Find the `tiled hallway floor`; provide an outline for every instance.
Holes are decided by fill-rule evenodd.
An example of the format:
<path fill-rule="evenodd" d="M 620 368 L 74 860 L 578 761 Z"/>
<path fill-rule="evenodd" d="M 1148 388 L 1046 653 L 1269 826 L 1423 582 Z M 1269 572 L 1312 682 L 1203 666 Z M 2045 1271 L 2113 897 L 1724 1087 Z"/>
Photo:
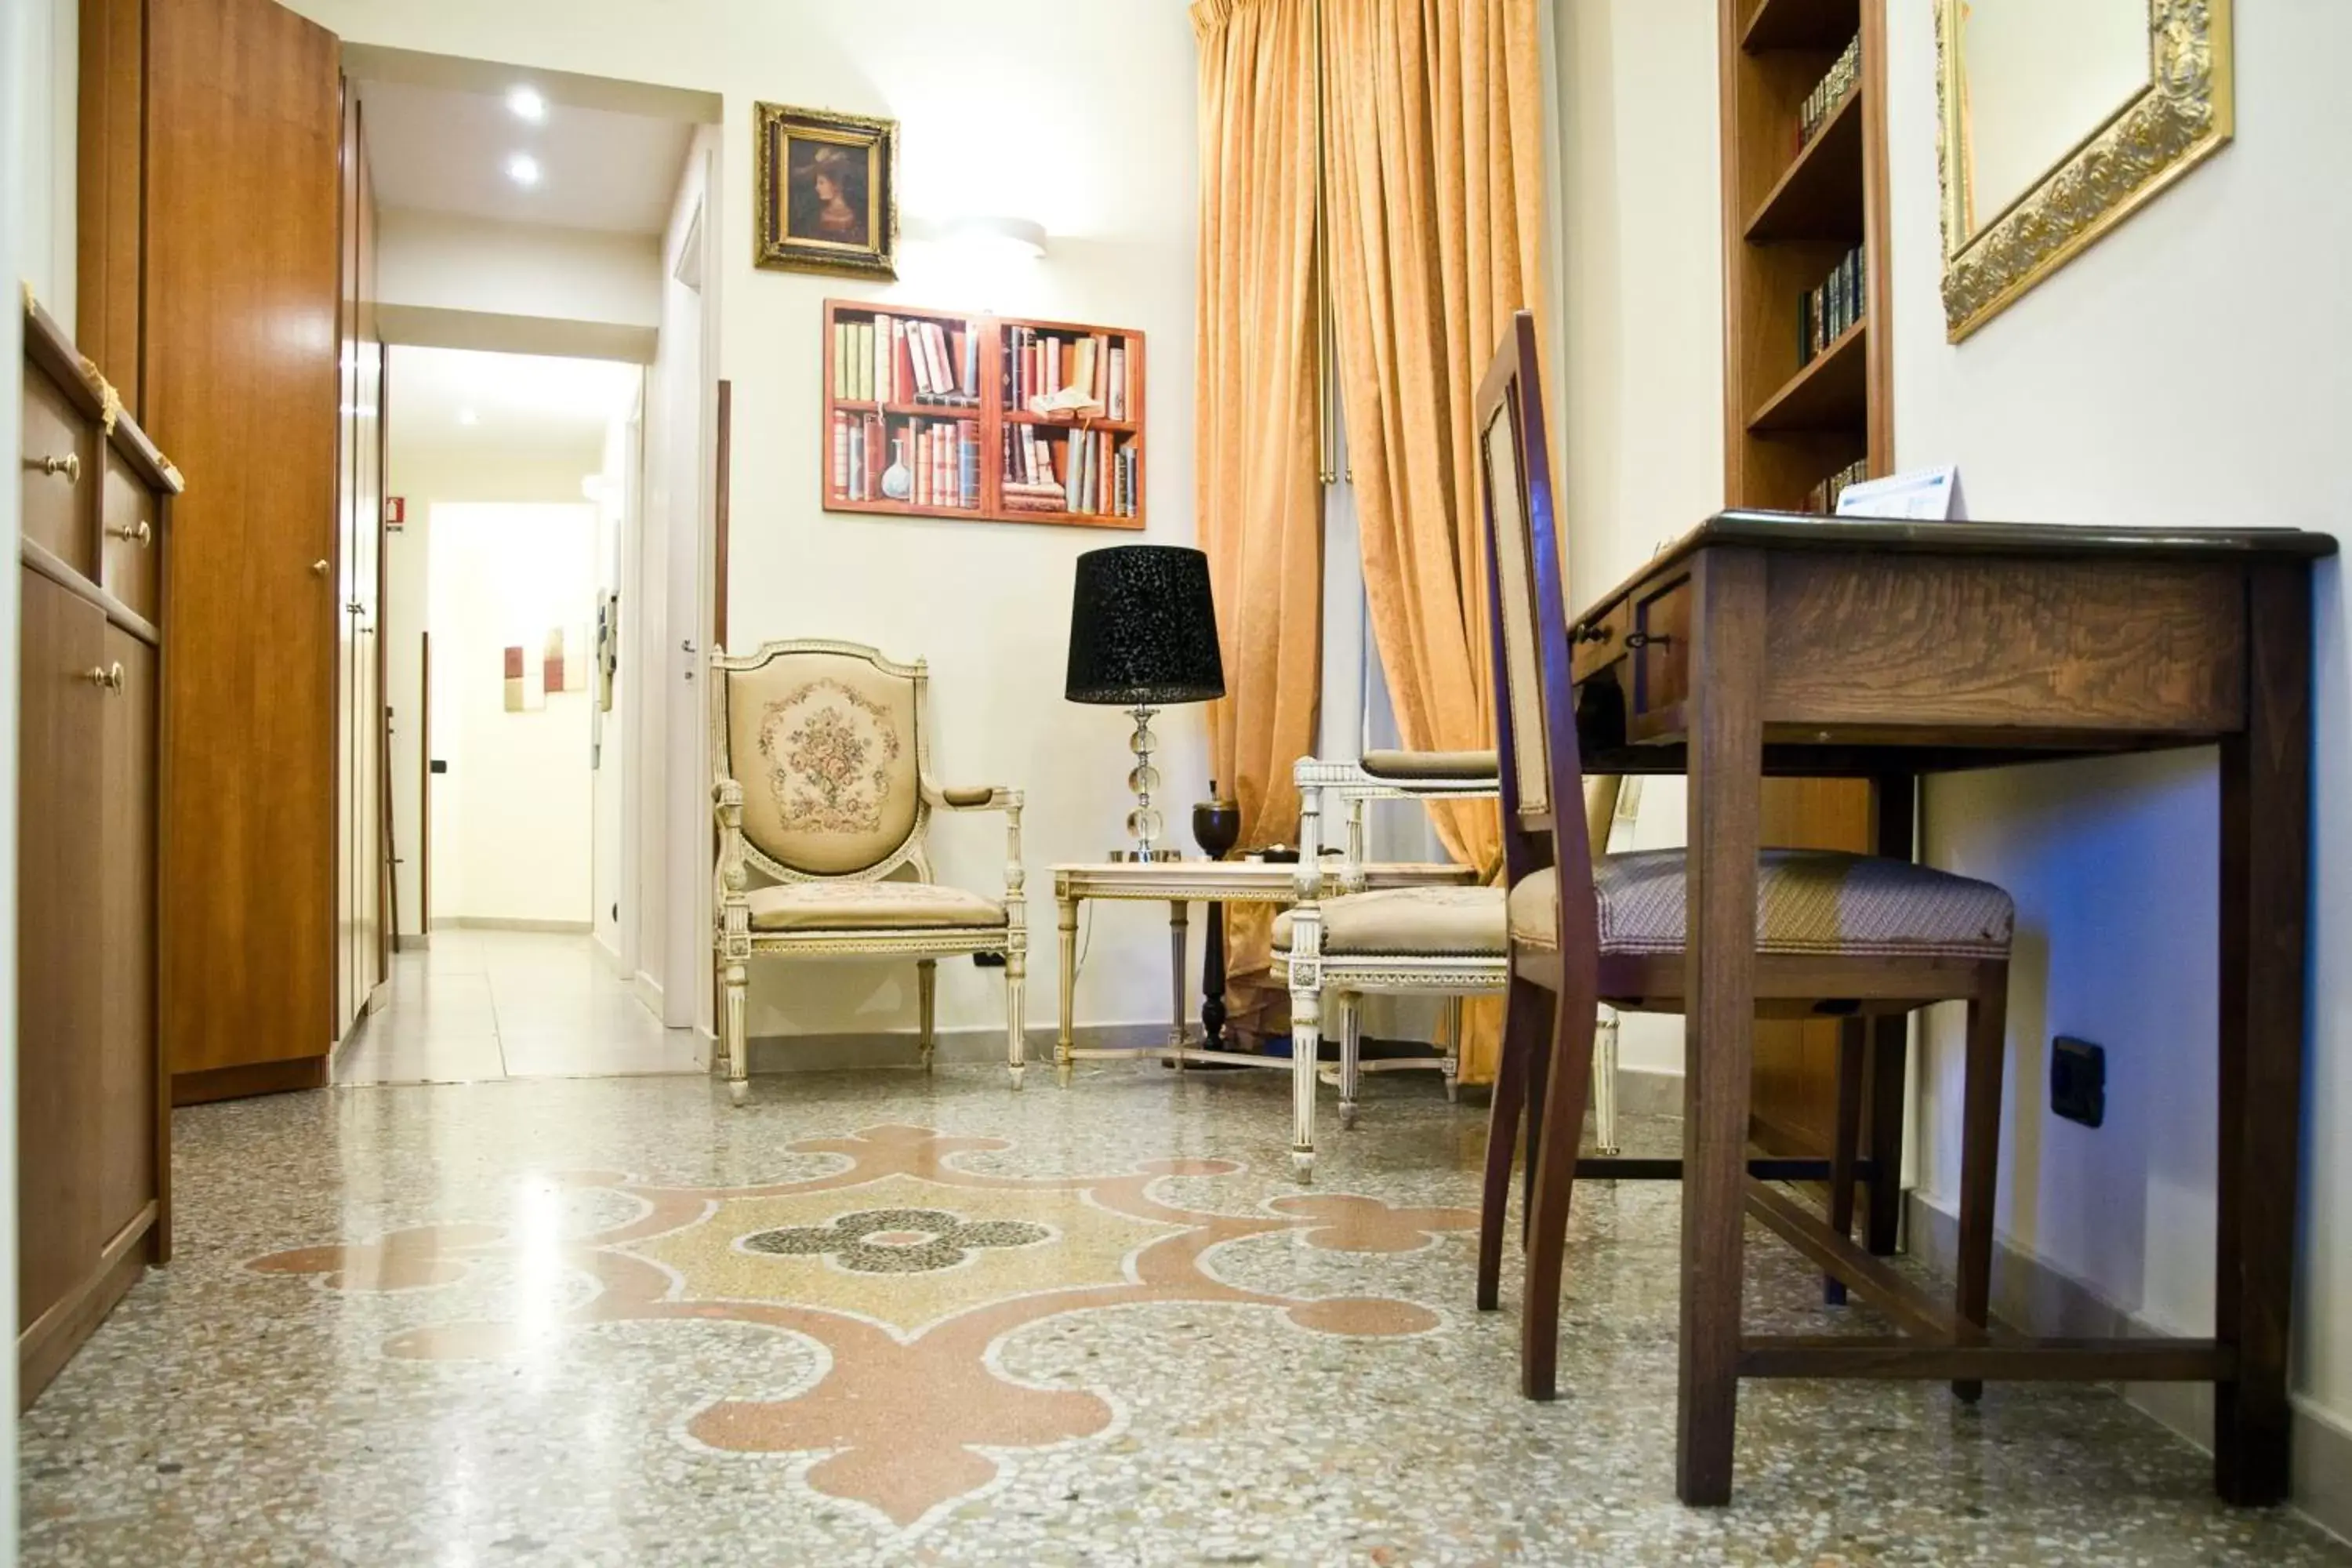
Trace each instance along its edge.
<path fill-rule="evenodd" d="M 505 1079 L 700 1072 L 709 1060 L 690 1030 L 666 1030 L 587 936 L 445 927 L 435 931 L 430 948 L 396 954 L 387 1000 L 337 1056 L 333 1079 L 338 1085 L 486 1081 Z"/>
<path fill-rule="evenodd" d="M 2323 1563 L 2352 1558 L 2294 1515 L 2220 1508 L 2202 1457 L 2098 1388 L 1996 1387 L 1971 1411 L 1938 1385 L 1778 1384 L 1743 1391 L 1734 1507 L 1689 1511 L 1672 1498 L 1676 1247 L 1671 1187 L 1588 1188 L 1575 1222 L 1559 1403 L 1534 1406 L 1516 1395 L 1516 1260 L 1500 1315 L 1469 1310 L 1480 1114 L 1418 1074 L 1373 1079 L 1357 1131 L 1330 1131 L 1316 1189 L 1287 1182 L 1286 1081 L 1274 1074 L 1174 1075 L 1125 1064 L 1012 1093 L 995 1068 L 766 1078 L 740 1111 L 706 1078 L 560 1079 L 338 1089 L 182 1110 L 177 1121 L 178 1260 L 142 1283 L 21 1424 L 26 1560 L 43 1563 L 688 1564 L 1043 1563 Z M 1751 1243 L 1751 1322 L 1787 1330 L 1872 1331 L 1869 1313 L 1822 1309 L 1815 1276 L 1760 1237 Z M 1628 1143 L 1670 1145 L 1672 1125 L 1649 1122 Z"/>

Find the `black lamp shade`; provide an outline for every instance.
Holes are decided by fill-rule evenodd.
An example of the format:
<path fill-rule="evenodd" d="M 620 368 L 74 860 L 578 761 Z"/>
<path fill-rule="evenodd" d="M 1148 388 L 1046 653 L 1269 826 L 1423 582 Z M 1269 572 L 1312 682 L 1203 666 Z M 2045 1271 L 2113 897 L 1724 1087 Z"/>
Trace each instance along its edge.
<path fill-rule="evenodd" d="M 1156 706 L 1211 700 L 1224 695 L 1224 682 L 1206 555 L 1185 547 L 1141 545 L 1107 548 L 1084 553 L 1076 563 L 1065 697 L 1071 701 L 1129 706 Z"/>

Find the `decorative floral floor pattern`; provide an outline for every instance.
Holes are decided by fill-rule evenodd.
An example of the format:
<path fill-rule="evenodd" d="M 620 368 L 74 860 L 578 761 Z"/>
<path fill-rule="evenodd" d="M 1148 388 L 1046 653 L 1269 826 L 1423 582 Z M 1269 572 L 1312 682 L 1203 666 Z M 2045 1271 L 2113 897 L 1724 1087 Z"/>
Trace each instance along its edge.
<path fill-rule="evenodd" d="M 830 1357 L 814 1384 L 781 1400 L 713 1399 L 684 1420 L 687 1439 L 717 1450 L 822 1455 L 803 1477 L 820 1493 L 868 1505 L 901 1527 L 992 1482 L 999 1469 L 991 1449 L 1033 1448 L 1102 1436 L 1118 1416 L 1097 1390 L 1032 1387 L 1005 1375 L 992 1352 L 1012 1331 L 1058 1315 L 1141 1304 L 1193 1303 L 1265 1307 L 1307 1332 L 1368 1339 L 1420 1334 L 1440 1326 L 1439 1313 L 1413 1301 L 1372 1296 L 1304 1298 L 1247 1288 L 1217 1277 L 1214 1249 L 1247 1238 L 1290 1232 L 1305 1247 L 1346 1254 L 1415 1252 L 1444 1232 L 1475 1229 L 1475 1212 L 1455 1207 L 1410 1208 L 1347 1194 L 1275 1197 L 1255 1215 L 1202 1212 L 1169 1200 L 1158 1189 L 1170 1178 L 1238 1175 L 1244 1165 L 1223 1159 L 1144 1159 L 1124 1173 L 1051 1178 L 992 1177 L 958 1168 L 957 1156 L 1011 1149 L 1008 1139 L 948 1136 L 924 1127 L 882 1124 L 845 1137 L 800 1140 L 788 1152 L 835 1157 L 837 1169 L 801 1181 L 739 1187 L 666 1187 L 605 1171 L 563 1173 L 559 1184 L 624 1194 L 642 1209 L 634 1220 L 563 1243 L 562 1264 L 595 1279 L 596 1294 L 562 1315 L 531 1324 L 457 1320 L 397 1332 L 382 1348 L 394 1358 L 488 1361 L 525 1353 L 535 1336 L 608 1323 L 724 1320 L 805 1335 Z M 308 1276 L 338 1291 L 416 1290 L 459 1282 L 472 1264 L 512 1254 L 518 1244 L 495 1226 L 444 1224 L 392 1232 L 373 1242 L 271 1252 L 247 1264 L 257 1273 Z"/>

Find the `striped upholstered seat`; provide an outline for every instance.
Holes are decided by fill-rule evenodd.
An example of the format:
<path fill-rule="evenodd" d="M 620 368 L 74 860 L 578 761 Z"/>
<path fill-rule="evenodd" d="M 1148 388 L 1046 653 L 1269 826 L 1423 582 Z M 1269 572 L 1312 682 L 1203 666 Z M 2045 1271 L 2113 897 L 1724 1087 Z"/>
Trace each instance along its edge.
<path fill-rule="evenodd" d="M 1759 953 L 1848 957 L 1895 956 L 2001 960 L 2008 954 L 2014 921 L 2013 900 L 1993 885 L 1906 862 L 1826 851 L 1769 849 L 1759 858 L 1757 889 L 1757 943 Z M 1682 952 L 1686 942 L 1686 856 L 1682 849 L 1664 849 L 1603 856 L 1593 861 L 1601 951 L 1610 954 L 1669 954 Z M 1508 896 L 1510 934 L 1531 947 L 1552 948 L 1557 939 L 1557 873 L 1548 868 L 1523 879 Z"/>

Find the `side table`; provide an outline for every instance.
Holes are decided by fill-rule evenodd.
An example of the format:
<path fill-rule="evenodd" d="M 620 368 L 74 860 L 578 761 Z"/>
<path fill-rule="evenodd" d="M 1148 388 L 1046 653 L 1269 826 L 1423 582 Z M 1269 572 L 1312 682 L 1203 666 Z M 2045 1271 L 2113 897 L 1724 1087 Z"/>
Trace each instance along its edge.
<path fill-rule="evenodd" d="M 1059 1015 L 1055 1062 L 1058 1082 L 1068 1085 L 1076 1060 L 1124 1058 L 1145 1055 L 1171 1057 L 1180 1071 L 1190 1060 L 1288 1069 L 1289 1059 L 1192 1045 L 1186 1000 L 1186 947 L 1191 902 L 1289 905 L 1296 899 L 1297 869 L 1294 864 L 1236 860 L 1188 860 L 1058 864 L 1053 868 L 1059 928 Z M 1167 902 L 1170 909 L 1172 1016 L 1171 1032 L 1165 1045 L 1076 1047 L 1072 1043 L 1078 906 L 1088 900 Z M 1438 863 L 1377 863 L 1362 866 L 1366 888 L 1469 885 L 1476 879 L 1473 868 Z M 1327 870 L 1328 897 L 1340 892 L 1337 858 Z"/>

